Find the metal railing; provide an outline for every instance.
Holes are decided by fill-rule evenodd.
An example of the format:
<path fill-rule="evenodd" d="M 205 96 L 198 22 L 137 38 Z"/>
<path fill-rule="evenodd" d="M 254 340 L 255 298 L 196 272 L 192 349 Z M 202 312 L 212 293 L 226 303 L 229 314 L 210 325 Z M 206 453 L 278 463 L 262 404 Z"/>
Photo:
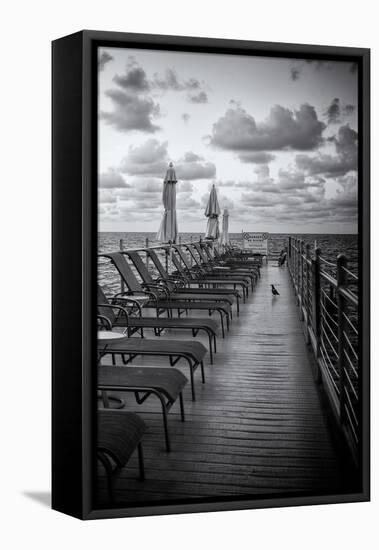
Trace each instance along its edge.
<path fill-rule="evenodd" d="M 359 348 L 358 303 L 358 276 L 348 268 L 347 258 L 341 253 L 334 262 L 323 256 L 319 247 L 311 251 L 310 245 L 299 239 L 288 237 L 288 268 L 300 310 L 300 316 L 303 323 L 306 340 L 311 347 L 316 360 L 318 380 L 323 383 L 325 392 L 338 423 L 356 462 L 360 454 L 359 449 L 361 441 L 361 416 Z"/>

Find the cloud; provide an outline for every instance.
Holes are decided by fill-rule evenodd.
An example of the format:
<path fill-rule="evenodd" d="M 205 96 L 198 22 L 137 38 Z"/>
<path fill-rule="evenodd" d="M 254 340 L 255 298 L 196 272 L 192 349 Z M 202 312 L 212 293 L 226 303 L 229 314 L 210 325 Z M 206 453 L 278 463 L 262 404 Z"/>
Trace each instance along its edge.
<path fill-rule="evenodd" d="M 293 111 L 278 105 L 271 108 L 269 115 L 265 121 L 257 123 L 254 118 L 239 106 L 228 109 L 223 117 L 213 124 L 212 133 L 209 144 L 221 149 L 239 152 L 294 150 L 313 150 L 322 143 L 322 132 L 325 128 L 325 124 L 318 120 L 314 107 L 308 104 L 302 104 L 298 110 Z"/>
<path fill-rule="evenodd" d="M 352 115 L 355 111 L 355 106 L 351 104 L 341 105 L 339 98 L 334 98 L 331 103 L 326 110 L 324 114 L 327 118 L 328 124 L 335 124 L 341 122 L 341 115 L 348 116 Z"/>
<path fill-rule="evenodd" d="M 211 162 L 204 161 L 204 158 L 190 151 L 191 152 L 186 152 L 182 159 L 175 163 L 175 168 L 176 174 L 179 180 L 192 180 L 213 178 L 216 174 L 216 166 Z"/>
<path fill-rule="evenodd" d="M 272 161 L 276 158 L 273 154 L 262 151 L 263 152 L 254 152 L 242 153 L 237 157 L 244 163 L 266 164 Z"/>
<path fill-rule="evenodd" d="M 199 104 L 204 104 L 208 102 L 208 97 L 205 91 L 201 91 L 195 94 L 193 93 L 187 95 L 187 99 L 190 103 Z"/>
<path fill-rule="evenodd" d="M 168 141 L 161 143 L 157 140 L 153 138 L 148 140 L 144 144 L 135 147 L 130 146 L 127 154 L 122 161 L 120 167 L 121 172 L 131 175 L 148 175 L 163 178 L 168 167 L 169 157 L 167 148 Z M 185 153 L 179 161 L 174 163 L 174 166 L 178 180 L 191 180 L 213 178 L 216 173 L 216 167 L 213 163 L 205 161 L 204 158 L 191 151 Z"/>
<path fill-rule="evenodd" d="M 184 122 L 184 123 L 188 123 L 190 119 L 190 115 L 187 113 L 183 113 L 181 116 L 181 117 Z"/>
<path fill-rule="evenodd" d="M 147 79 L 146 73 L 141 67 L 132 65 L 129 69 L 125 74 L 121 75 L 116 74 L 113 79 L 116 84 L 122 88 L 129 91 L 136 92 L 145 92 L 150 90 L 150 85 Z"/>
<path fill-rule="evenodd" d="M 107 123 L 120 131 L 127 132 L 133 130 L 138 130 L 147 133 L 153 133 L 160 129 L 157 125 L 153 124 L 153 119 L 160 117 L 160 110 L 159 105 L 155 103 L 150 97 L 142 97 L 127 93 L 121 90 L 112 89 L 105 92 L 105 95 L 111 99 L 114 109 L 112 112 L 100 112 L 100 117 Z"/>
<path fill-rule="evenodd" d="M 111 169 L 107 172 L 100 174 L 99 179 L 99 187 L 102 188 L 112 189 L 130 187 L 130 185 L 126 183 L 122 176 L 118 172 Z"/>
<path fill-rule="evenodd" d="M 334 143 L 336 151 L 335 155 L 328 154 L 319 152 L 317 155 L 313 156 L 302 154 L 296 155 L 295 159 L 296 167 L 310 175 L 321 174 L 327 177 L 335 177 L 343 175 L 352 170 L 356 170 L 358 161 L 358 133 L 347 124 L 339 128 L 337 136 L 329 138 L 329 142 Z"/>
<path fill-rule="evenodd" d="M 115 59 L 106 51 L 102 51 L 98 59 L 98 69 L 99 71 L 103 71 L 106 64 L 112 60 Z"/>
<path fill-rule="evenodd" d="M 117 202 L 117 198 L 113 190 L 105 189 L 101 189 L 100 187 L 98 195 L 98 199 L 100 204 L 105 204 L 115 203 Z"/>
<path fill-rule="evenodd" d="M 290 72 L 291 80 L 294 81 L 298 80 L 300 76 L 300 69 L 294 67 L 290 69 Z"/>
<path fill-rule="evenodd" d="M 325 113 L 325 115 L 327 118 L 328 124 L 332 124 L 340 122 L 340 117 L 341 113 L 340 102 L 339 98 L 334 98 L 331 103 L 328 107 Z"/>
<path fill-rule="evenodd" d="M 348 116 L 352 115 L 355 111 L 356 110 L 356 106 L 351 104 L 346 104 L 342 109 L 343 114 L 347 116 Z"/>

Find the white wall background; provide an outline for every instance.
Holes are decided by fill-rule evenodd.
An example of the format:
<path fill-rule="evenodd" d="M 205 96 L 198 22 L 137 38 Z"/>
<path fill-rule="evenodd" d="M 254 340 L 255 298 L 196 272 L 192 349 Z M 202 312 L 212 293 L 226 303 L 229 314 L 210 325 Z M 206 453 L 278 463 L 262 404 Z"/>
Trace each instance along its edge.
<path fill-rule="evenodd" d="M 378 97 L 378 66 L 379 36 L 374 1 L 319 1 L 312 3 L 297 0 L 257 2 L 238 0 L 193 0 L 186 2 L 175 0 L 146 0 L 142 2 L 82 0 L 56 2 L 15 0 L 2 4 L 0 112 L 1 240 L 1 364 L 0 371 L 2 411 L 0 415 L 1 468 L 0 497 L 2 536 L 6 548 L 110 548 L 118 545 L 122 548 L 162 548 L 175 545 L 179 548 L 236 548 L 243 547 L 304 549 L 342 547 L 349 548 L 374 548 L 378 530 L 377 474 L 373 472 L 373 503 L 131 519 L 112 520 L 83 523 L 52 511 L 39 500 L 46 500 L 50 482 L 50 93 L 50 41 L 84 28 L 91 29 L 307 43 L 372 47 L 373 100 Z M 378 163 L 375 153 L 378 147 L 378 112 L 373 104 L 373 206 L 377 205 L 377 188 Z M 379 396 L 373 385 L 373 467 L 378 466 L 377 441 L 375 435 Z M 378 254 L 373 257 L 373 274 L 379 271 Z M 373 215 L 373 242 L 377 234 L 378 222 Z M 374 307 L 373 336 L 379 319 Z M 29 311 L 35 307 L 35 315 L 22 314 L 23 306 Z M 372 371 L 375 385 L 376 377 L 374 362 Z M 373 338 L 374 353 L 379 348 Z M 373 290 L 373 298 L 377 300 L 377 289 Z M 36 493 L 39 498 L 32 498 L 27 494 Z"/>

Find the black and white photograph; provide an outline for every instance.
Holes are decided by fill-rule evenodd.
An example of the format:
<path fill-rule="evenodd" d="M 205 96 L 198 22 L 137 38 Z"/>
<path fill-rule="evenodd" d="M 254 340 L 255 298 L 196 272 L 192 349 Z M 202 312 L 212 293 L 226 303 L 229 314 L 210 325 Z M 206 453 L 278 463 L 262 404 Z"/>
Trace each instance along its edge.
<path fill-rule="evenodd" d="M 349 494 L 362 492 L 362 381 L 360 317 L 361 265 L 359 206 L 359 147 L 360 77 L 358 63 L 349 59 L 199 52 L 105 45 L 97 47 L 97 388 L 97 421 L 95 499 L 97 508 L 135 507 Z"/>

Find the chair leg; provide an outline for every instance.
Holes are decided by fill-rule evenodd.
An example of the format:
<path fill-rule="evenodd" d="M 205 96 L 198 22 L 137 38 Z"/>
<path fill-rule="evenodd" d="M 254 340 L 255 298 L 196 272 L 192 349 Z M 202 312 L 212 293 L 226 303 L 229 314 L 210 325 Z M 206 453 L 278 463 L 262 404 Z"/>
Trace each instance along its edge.
<path fill-rule="evenodd" d="M 182 392 L 180 392 L 179 397 L 180 409 L 182 423 L 183 422 L 185 421 L 185 417 L 184 404 L 183 396 Z"/>
<path fill-rule="evenodd" d="M 203 385 L 205 382 L 205 377 L 204 368 L 204 364 L 202 360 L 200 363 L 201 372 L 202 380 Z"/>
<path fill-rule="evenodd" d="M 191 387 L 192 401 L 196 401 L 195 387 L 194 378 L 194 371 L 193 366 L 194 365 L 190 364 L 190 377 Z"/>
<path fill-rule="evenodd" d="M 138 452 L 138 459 L 139 467 L 140 479 L 142 482 L 145 478 L 144 460 L 143 455 L 143 450 L 142 443 L 139 443 L 137 448 Z"/>

